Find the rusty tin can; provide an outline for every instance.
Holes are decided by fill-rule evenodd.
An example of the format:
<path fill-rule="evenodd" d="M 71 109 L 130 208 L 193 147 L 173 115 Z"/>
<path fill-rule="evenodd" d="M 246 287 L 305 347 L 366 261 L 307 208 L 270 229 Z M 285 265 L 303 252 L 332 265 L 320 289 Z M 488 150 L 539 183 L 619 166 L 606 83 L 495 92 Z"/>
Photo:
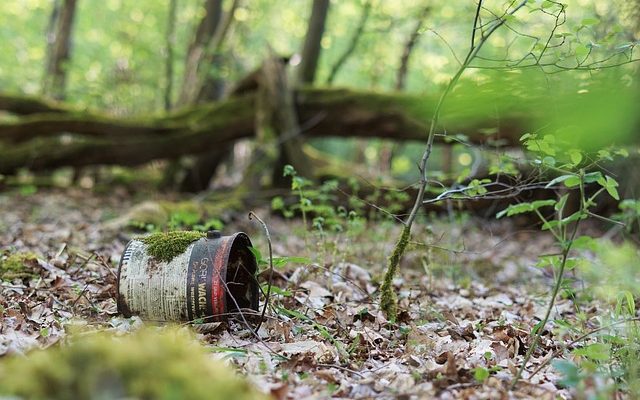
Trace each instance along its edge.
<path fill-rule="evenodd" d="M 221 321 L 228 314 L 243 308 L 258 309 L 258 286 L 255 276 L 257 268 L 256 260 L 250 250 L 251 242 L 248 236 L 242 232 L 222 237 L 218 231 L 210 231 L 206 236 L 191 243 L 184 252 L 178 255 L 168 262 L 160 261 L 149 255 L 146 244 L 142 240 L 133 239 L 125 247 L 118 270 L 117 308 L 120 313 L 127 317 L 137 315 L 143 319 L 159 321 L 191 321 L 201 319 L 208 321 Z"/>

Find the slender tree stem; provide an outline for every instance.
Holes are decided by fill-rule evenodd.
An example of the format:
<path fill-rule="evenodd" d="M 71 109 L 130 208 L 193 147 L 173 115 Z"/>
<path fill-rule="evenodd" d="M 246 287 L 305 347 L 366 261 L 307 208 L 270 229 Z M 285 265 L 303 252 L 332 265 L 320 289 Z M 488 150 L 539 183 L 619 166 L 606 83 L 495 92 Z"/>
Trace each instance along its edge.
<path fill-rule="evenodd" d="M 428 183 L 427 178 L 427 162 L 430 157 L 442 107 L 448 95 L 458 82 L 460 78 L 486 42 L 493 33 L 506 22 L 504 18 L 497 20 L 488 30 L 484 35 L 479 38 L 476 46 L 475 40 L 483 0 L 479 0 L 474 20 L 474 24 L 472 32 L 472 44 L 462 64 L 449 82 L 439 99 L 435 107 L 428 135 L 426 147 L 418 167 L 420 174 L 419 191 L 412 209 L 404 223 L 410 230 L 422 203 L 425 191 Z M 512 15 L 525 5 L 528 1 L 522 1 L 510 12 L 504 15 Z"/>
<path fill-rule="evenodd" d="M 474 19 L 473 29 L 471 36 L 472 44 L 462 64 L 449 82 L 436 104 L 430 126 L 425 150 L 418 165 L 420 176 L 418 192 L 411 211 L 404 222 L 404 226 L 400 238 L 397 242 L 388 263 L 381 291 L 381 308 L 390 320 L 395 320 L 397 310 L 396 297 L 393 291 L 391 283 L 410 237 L 411 228 L 423 203 L 424 197 L 428 182 L 427 177 L 427 163 L 430 157 L 442 107 L 448 95 L 458 82 L 462 75 L 492 34 L 505 23 L 505 16 L 512 15 L 527 4 L 527 0 L 521 2 L 509 12 L 505 12 L 504 16 L 497 19 L 476 42 L 476 36 L 483 0 L 479 0 Z"/>
<path fill-rule="evenodd" d="M 261 326 L 265 316 L 267 308 L 269 304 L 272 284 L 273 276 L 273 258 L 272 243 L 269 231 L 267 226 L 265 222 L 251 210 L 248 215 L 250 220 L 254 218 L 261 224 L 265 232 L 265 235 L 268 243 L 269 255 L 269 269 L 270 267 L 269 281 L 267 291 L 265 298 L 265 302 L 258 324 L 255 329 L 256 335 Z"/>

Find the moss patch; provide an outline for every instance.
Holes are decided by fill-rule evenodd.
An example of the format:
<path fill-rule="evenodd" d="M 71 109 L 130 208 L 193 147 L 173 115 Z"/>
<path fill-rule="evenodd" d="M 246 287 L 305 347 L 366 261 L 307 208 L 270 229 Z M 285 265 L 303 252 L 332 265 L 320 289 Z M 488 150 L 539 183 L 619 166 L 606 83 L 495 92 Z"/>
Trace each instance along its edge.
<path fill-rule="evenodd" d="M 184 252 L 191 243 L 206 236 L 205 232 L 189 231 L 173 231 L 169 232 L 158 232 L 138 239 L 147 245 L 147 252 L 156 259 L 162 261 L 169 262 L 178 255 Z"/>
<path fill-rule="evenodd" d="M 31 399 L 103 399 L 124 398 L 147 399 L 266 399 L 265 395 L 260 394 L 245 380 L 237 376 L 231 367 L 215 361 L 208 356 L 210 352 L 192 339 L 184 330 L 170 329 L 162 331 L 145 329 L 125 337 L 117 338 L 107 334 L 101 334 L 76 338 L 72 337 L 70 346 L 58 347 L 32 352 L 26 357 L 4 358 L 0 364 L 0 396 L 8 395 Z"/>
<path fill-rule="evenodd" d="M 32 253 L 21 253 L 7 254 L 3 255 L 0 252 L 0 280 L 10 281 L 14 279 L 32 278 L 37 275 L 34 271 L 34 268 L 37 264 L 37 256 Z"/>

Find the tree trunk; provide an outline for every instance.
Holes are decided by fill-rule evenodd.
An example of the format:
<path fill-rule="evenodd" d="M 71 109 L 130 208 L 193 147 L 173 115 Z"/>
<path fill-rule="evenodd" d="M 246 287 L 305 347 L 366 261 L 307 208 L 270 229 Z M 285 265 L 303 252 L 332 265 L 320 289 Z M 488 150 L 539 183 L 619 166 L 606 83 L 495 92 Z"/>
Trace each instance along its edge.
<path fill-rule="evenodd" d="M 286 65 L 279 59 L 271 57 L 264 64 L 260 87 L 258 103 L 265 120 L 265 125 L 257 128 L 269 130 L 275 134 L 273 138 L 264 137 L 268 140 L 274 140 L 278 148 L 276 163 L 272 167 L 272 185 L 278 187 L 288 186 L 283 178 L 282 171 L 285 165 L 289 164 L 293 166 L 301 177 L 313 178 L 313 173 L 309 161 L 302 152 L 303 141 L 300 136 L 301 132 L 295 107 L 293 92 L 287 80 Z"/>
<path fill-rule="evenodd" d="M 43 93 L 48 97 L 58 100 L 64 100 L 68 66 L 71 53 L 71 43 L 72 29 L 76 8 L 76 0 L 59 0 L 54 3 L 54 8 L 51 15 L 50 24 L 47 34 L 47 50 L 45 75 L 43 81 Z"/>
<path fill-rule="evenodd" d="M 199 82 L 199 72 L 205 51 L 218 27 L 222 18 L 222 0 L 205 0 L 204 8 L 205 13 L 197 27 L 193 40 L 189 47 L 185 64 L 182 87 L 180 91 L 179 100 L 179 105 L 186 105 L 194 103 L 200 88 L 197 87 Z"/>
<path fill-rule="evenodd" d="M 233 0 L 230 10 L 218 21 L 215 31 L 201 56 L 200 66 L 196 71 L 193 93 L 190 99 L 190 104 L 194 104 L 217 100 L 223 97 L 224 91 L 224 82 L 220 79 L 213 76 L 209 73 L 210 69 L 219 66 L 221 60 L 220 49 L 233 20 L 233 14 L 238 5 L 239 0 Z M 221 163 L 233 152 L 233 143 L 222 148 L 216 148 L 205 154 L 199 155 L 194 162 L 187 170 L 179 185 L 180 190 L 184 192 L 198 192 L 206 189 Z"/>
<path fill-rule="evenodd" d="M 411 34 L 404 47 L 396 77 L 396 90 L 404 90 L 406 83 L 406 75 L 407 77 L 409 63 L 412 52 L 419 38 L 424 21 L 429 13 L 431 8 L 427 6 L 422 11 Z"/>
<path fill-rule="evenodd" d="M 326 82 L 329 85 L 331 85 L 337 74 L 342 67 L 355 50 L 366 25 L 371 9 L 371 0 L 367 0 L 363 7 L 361 16 L 359 22 L 347 48 L 338 59 L 331 69 L 331 70 Z"/>
<path fill-rule="evenodd" d="M 58 104 L 54 108 L 45 102 L 30 98 L 0 96 L 0 108 L 24 116 L 0 122 L 0 174 L 11 173 L 22 167 L 40 170 L 58 167 L 106 164 L 138 165 L 154 159 L 165 159 L 219 149 L 240 139 L 255 136 L 256 93 L 248 92 L 219 102 L 203 104 L 157 117 L 122 119 L 100 115 Z M 384 138 L 396 140 L 423 140 L 427 129 L 424 118 L 435 105 L 436 99 L 429 96 L 422 96 L 336 89 L 300 88 L 294 94 L 296 113 L 305 137 L 343 137 Z M 522 133 L 534 129 L 535 112 L 514 110 L 502 113 L 499 126 L 494 125 L 495 121 L 476 118 L 467 118 L 452 106 L 441 120 L 442 127 L 451 132 L 463 132 L 471 143 L 484 143 L 498 138 L 506 145 L 517 146 Z M 493 134 L 486 133 L 487 128 L 496 128 Z"/>
<path fill-rule="evenodd" d="M 298 67 L 297 76 L 297 83 L 309 84 L 313 83 L 316 72 L 321 49 L 321 42 L 325 27 L 326 18 L 328 13 L 330 0 L 313 0 L 312 9 L 308 22 L 307 32 L 301 56 L 301 62 Z"/>
<path fill-rule="evenodd" d="M 170 0 L 169 5 L 165 43 L 165 79 L 164 102 L 164 107 L 165 111 L 171 110 L 173 85 L 173 51 L 175 44 L 175 28 L 177 4 L 177 0 Z"/>
<path fill-rule="evenodd" d="M 221 53 L 222 47 L 234 20 L 233 16 L 236 9 L 239 4 L 239 0 L 233 0 L 228 12 L 224 13 L 222 19 L 219 23 L 214 35 L 205 51 L 202 63 L 204 67 L 199 75 L 195 100 L 196 103 L 217 100 L 223 97 L 225 88 L 225 82 L 221 79 L 210 74 L 211 68 L 220 68 L 222 61 L 222 55 Z"/>

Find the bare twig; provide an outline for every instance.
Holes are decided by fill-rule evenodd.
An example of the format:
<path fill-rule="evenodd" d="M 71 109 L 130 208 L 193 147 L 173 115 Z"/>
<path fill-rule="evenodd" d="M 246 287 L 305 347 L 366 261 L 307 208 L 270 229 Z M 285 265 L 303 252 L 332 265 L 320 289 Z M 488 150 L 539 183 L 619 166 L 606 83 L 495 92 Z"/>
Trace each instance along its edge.
<path fill-rule="evenodd" d="M 272 243 L 269 231 L 267 226 L 263 220 L 252 211 L 250 211 L 248 215 L 249 220 L 252 220 L 254 218 L 261 224 L 265 232 L 265 235 L 268 243 L 269 255 L 269 262 L 270 272 L 267 293 L 265 298 L 265 302 L 260 319 L 256 328 L 256 332 L 258 331 L 263 321 L 270 298 L 271 290 L 273 275 L 273 258 Z"/>

